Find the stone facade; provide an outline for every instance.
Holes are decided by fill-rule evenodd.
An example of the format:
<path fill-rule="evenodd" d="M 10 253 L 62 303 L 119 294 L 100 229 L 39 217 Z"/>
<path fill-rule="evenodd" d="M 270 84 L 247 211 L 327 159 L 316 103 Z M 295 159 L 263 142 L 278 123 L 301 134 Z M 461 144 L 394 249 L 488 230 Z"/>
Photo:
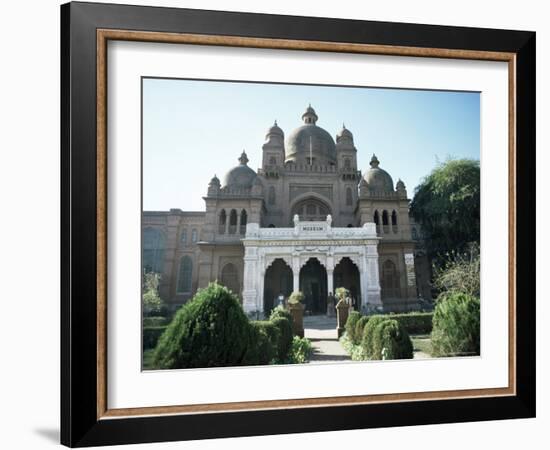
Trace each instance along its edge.
<path fill-rule="evenodd" d="M 344 126 L 335 139 L 317 124 L 318 116 L 310 105 L 302 116 L 303 124 L 286 138 L 276 122 L 268 131 L 262 150 L 262 167 L 255 171 L 249 167 L 246 152 L 241 153 L 238 165 L 227 172 L 223 180 L 213 177 L 208 186 L 204 212 L 186 212 L 176 209 L 165 212 L 143 211 L 143 268 L 161 273 L 160 295 L 173 309 L 182 304 L 199 288 L 216 279 L 239 295 L 246 310 L 269 310 L 280 296 L 286 297 L 299 286 L 309 292 L 307 308 L 319 313 L 326 304 L 326 296 L 341 285 L 351 289 L 356 307 L 381 306 L 386 310 L 417 309 L 419 297 L 429 299 L 429 264 L 423 251 L 420 227 L 409 218 L 409 201 L 404 183 L 400 180 L 394 185 L 391 176 L 381 168 L 377 157 L 373 155 L 369 169 L 363 176 L 357 165 L 357 152 L 351 132 Z"/>

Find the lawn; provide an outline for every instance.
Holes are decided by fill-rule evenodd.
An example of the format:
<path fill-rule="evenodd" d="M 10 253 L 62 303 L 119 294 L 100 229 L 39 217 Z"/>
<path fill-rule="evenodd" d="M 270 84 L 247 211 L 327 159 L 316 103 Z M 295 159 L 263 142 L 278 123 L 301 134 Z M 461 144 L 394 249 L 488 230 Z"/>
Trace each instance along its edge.
<path fill-rule="evenodd" d="M 415 357 L 420 358 L 431 358 L 432 348 L 431 343 L 431 339 L 429 334 L 422 334 L 417 335 L 410 335 L 413 345 Z"/>

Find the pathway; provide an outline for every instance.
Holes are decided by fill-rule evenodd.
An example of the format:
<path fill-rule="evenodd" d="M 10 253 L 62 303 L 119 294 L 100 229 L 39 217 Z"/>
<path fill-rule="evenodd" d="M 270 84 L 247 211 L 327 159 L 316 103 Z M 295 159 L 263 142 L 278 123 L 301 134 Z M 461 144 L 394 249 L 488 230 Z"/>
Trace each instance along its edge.
<path fill-rule="evenodd" d="M 336 317 L 327 317 L 323 315 L 317 315 L 315 316 L 308 316 L 304 317 L 304 329 L 305 337 L 311 341 L 313 349 L 313 354 L 311 355 L 310 362 L 317 362 L 334 363 L 352 360 L 343 348 L 338 340 L 336 328 Z"/>

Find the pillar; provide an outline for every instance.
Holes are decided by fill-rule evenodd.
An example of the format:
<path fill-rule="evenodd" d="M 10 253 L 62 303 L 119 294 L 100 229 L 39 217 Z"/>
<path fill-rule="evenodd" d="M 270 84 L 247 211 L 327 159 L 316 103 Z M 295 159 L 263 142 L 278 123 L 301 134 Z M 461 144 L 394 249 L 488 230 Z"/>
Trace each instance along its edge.
<path fill-rule="evenodd" d="M 327 289 L 328 293 L 332 293 L 334 296 L 334 282 L 333 269 L 327 269 Z"/>

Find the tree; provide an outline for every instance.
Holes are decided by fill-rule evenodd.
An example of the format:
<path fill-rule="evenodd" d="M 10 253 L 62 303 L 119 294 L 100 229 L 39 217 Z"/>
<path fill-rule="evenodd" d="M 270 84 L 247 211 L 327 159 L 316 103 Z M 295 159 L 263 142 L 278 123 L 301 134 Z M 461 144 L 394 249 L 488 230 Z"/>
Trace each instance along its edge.
<path fill-rule="evenodd" d="M 415 220 L 421 225 L 423 233 L 426 237 L 426 249 L 433 259 L 452 251 L 464 252 L 470 243 L 480 241 L 480 168 L 478 160 L 466 159 L 450 159 L 438 165 L 422 182 L 415 190 L 415 194 L 411 204 L 411 212 Z"/>
<path fill-rule="evenodd" d="M 434 287 L 440 291 L 442 296 L 458 293 L 462 293 L 479 298 L 480 294 L 480 258 L 479 245 L 473 242 L 465 253 L 450 252 L 441 262 L 438 266 L 434 265 L 433 280 Z"/>
<path fill-rule="evenodd" d="M 143 280 L 143 292 L 142 294 L 144 310 L 148 313 L 156 313 L 160 312 L 162 305 L 162 300 L 159 295 L 158 290 L 160 279 L 160 274 L 153 272 L 145 272 Z"/>

